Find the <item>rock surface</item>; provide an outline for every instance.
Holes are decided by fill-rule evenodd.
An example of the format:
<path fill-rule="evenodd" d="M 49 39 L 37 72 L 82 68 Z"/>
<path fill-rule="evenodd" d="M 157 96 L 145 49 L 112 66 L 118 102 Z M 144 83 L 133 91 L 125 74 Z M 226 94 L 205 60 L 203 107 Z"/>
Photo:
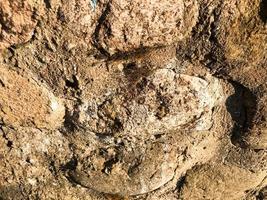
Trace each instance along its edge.
<path fill-rule="evenodd" d="M 267 199 L 267 56 L 267 4 L 265 0 L 240 1 L 234 0 L 172 0 L 168 1 L 162 0 L 123 1 L 113 0 L 25 0 L 21 1 L 1 0 L 0 6 L 0 199 L 68 199 L 109 200 L 113 199 L 152 200 L 197 200 L 201 199 L 258 200 Z"/>
<path fill-rule="evenodd" d="M 12 45 L 25 43 L 25 42 L 29 41 L 34 33 L 34 29 L 37 22 L 34 17 L 34 2 L 22 0 L 21 1 L 4 0 L 0 2 L 0 39 L 0 49 L 3 49 Z"/>

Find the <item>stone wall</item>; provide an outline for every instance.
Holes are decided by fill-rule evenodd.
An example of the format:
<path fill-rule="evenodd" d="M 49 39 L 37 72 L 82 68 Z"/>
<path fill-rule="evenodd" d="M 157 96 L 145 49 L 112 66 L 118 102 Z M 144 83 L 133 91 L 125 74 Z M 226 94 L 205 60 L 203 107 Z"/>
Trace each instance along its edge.
<path fill-rule="evenodd" d="M 201 199 L 262 200 L 267 198 L 267 50 L 267 2 L 263 0 L 240 1 L 236 0 L 135 0 L 1 0 L 0 5 L 0 162 L 0 199 L 65 199 L 108 200 L 113 199 L 150 200 L 197 200 Z"/>

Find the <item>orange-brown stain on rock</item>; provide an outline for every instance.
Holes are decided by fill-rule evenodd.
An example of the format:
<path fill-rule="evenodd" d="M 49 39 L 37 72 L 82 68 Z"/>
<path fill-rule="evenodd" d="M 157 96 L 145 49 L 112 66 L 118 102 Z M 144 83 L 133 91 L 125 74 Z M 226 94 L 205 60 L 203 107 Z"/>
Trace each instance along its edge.
<path fill-rule="evenodd" d="M 23 1 L 3 0 L 1 0 L 0 3 L 0 50 L 6 48 L 7 48 L 12 45 L 24 43 L 28 41 L 32 37 L 34 29 L 37 23 L 35 19 L 33 19 L 34 12 L 33 3 L 30 1 L 21 0 Z"/>
<path fill-rule="evenodd" d="M 38 84 L 33 78 L 29 77 L 24 77 L 17 72 L 1 67 L 0 70 L 0 119 L 6 124 L 13 126 L 35 126 L 39 128 L 45 128 L 52 129 L 60 125 L 61 120 L 63 119 L 64 113 L 64 108 L 60 100 L 51 93 L 43 86 Z"/>

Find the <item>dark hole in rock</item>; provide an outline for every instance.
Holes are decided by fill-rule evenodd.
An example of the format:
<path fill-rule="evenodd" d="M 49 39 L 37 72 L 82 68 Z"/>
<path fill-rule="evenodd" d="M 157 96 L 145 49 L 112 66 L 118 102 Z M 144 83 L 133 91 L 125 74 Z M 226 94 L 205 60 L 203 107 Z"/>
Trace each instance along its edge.
<path fill-rule="evenodd" d="M 104 164 L 104 168 L 100 171 L 103 173 L 107 174 L 107 175 L 111 173 L 114 163 L 115 164 L 119 161 L 117 157 L 115 157 L 111 159 L 106 161 Z"/>
<path fill-rule="evenodd" d="M 65 83 L 66 86 L 74 89 L 77 90 L 79 89 L 79 83 L 77 78 L 74 74 L 72 77 L 72 80 L 66 80 Z"/>
<path fill-rule="evenodd" d="M 61 165 L 61 169 L 62 171 L 71 170 L 75 170 L 78 164 L 78 162 L 76 158 L 74 158 L 72 159 L 64 165 L 62 167 Z"/>
<path fill-rule="evenodd" d="M 256 97 L 255 96 L 250 90 L 239 83 L 234 81 L 229 82 L 232 84 L 235 90 L 235 94 L 229 97 L 228 98 L 226 102 L 226 107 L 232 118 L 235 123 L 234 127 L 232 132 L 231 141 L 234 145 L 239 146 L 243 148 L 244 148 L 248 147 L 244 139 L 249 129 L 250 128 L 251 128 L 256 111 L 257 105 Z"/>
<path fill-rule="evenodd" d="M 261 20 L 265 23 L 267 23 L 267 0 L 262 0 L 260 3 L 259 15 L 260 15 Z"/>
<path fill-rule="evenodd" d="M 74 121 L 74 117 L 72 113 L 68 110 L 66 110 L 66 113 L 64 117 L 64 126 L 66 130 L 66 131 L 70 132 L 74 132 L 77 127 Z"/>
<path fill-rule="evenodd" d="M 13 142 L 12 141 L 8 141 L 7 144 L 8 147 L 11 148 L 13 144 Z"/>

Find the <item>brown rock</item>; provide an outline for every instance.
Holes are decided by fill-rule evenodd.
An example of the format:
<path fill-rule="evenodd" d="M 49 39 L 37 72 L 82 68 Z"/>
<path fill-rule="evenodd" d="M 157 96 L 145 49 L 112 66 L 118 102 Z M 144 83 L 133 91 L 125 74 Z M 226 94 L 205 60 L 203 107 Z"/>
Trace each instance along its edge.
<path fill-rule="evenodd" d="M 24 43 L 28 41 L 33 36 L 33 32 L 36 25 L 36 21 L 34 19 L 34 11 L 32 6 L 30 2 L 24 0 L 22 1 L 2 0 L 0 3 L 0 50 L 8 47 L 12 45 Z"/>
<path fill-rule="evenodd" d="M 132 51 L 144 47 L 167 46 L 183 39 L 189 34 L 196 23 L 198 14 L 198 5 L 196 1 L 181 0 L 163 1 L 159 0 L 153 1 L 149 0 L 143 1 L 117 1 L 115 0 L 108 4 L 105 12 L 100 22 L 99 26 L 101 26 L 99 32 L 96 32 L 96 39 L 100 46 L 110 54 L 115 54 L 113 53 Z"/>
<path fill-rule="evenodd" d="M 266 174 L 265 172 L 254 173 L 244 169 L 233 166 L 229 166 L 221 164 L 219 165 L 215 165 L 205 164 L 207 165 L 197 166 L 192 169 L 193 170 L 188 171 L 185 180 L 185 184 L 181 191 L 181 197 L 184 199 L 212 199 L 216 200 L 223 199 L 227 199 L 232 200 L 237 199 L 241 199 L 246 196 L 245 190 L 246 192 L 260 184 Z"/>
<path fill-rule="evenodd" d="M 0 199 L 14 200 L 19 199 L 79 199 L 102 200 L 111 199 L 148 200 L 235 199 L 257 200 L 265 198 L 267 182 L 266 161 L 266 121 L 267 117 L 266 96 L 267 89 L 266 62 L 266 0 L 243 1 L 233 0 L 222 1 L 218 0 L 152 0 L 121 1 L 115 0 L 20 0 L 0 0 L 0 111 Z"/>
<path fill-rule="evenodd" d="M 17 72 L 6 68 L 2 66 L 0 69 L 0 97 L 1 95 L 0 104 L 1 109 L 0 112 L 0 117 L 3 122 L 4 123 L 11 126 L 35 126 L 39 128 L 55 128 L 60 126 L 63 119 L 64 113 L 64 107 L 61 100 L 57 98 L 46 88 L 39 84 L 36 80 L 31 77 L 27 77 L 23 76 Z"/>

